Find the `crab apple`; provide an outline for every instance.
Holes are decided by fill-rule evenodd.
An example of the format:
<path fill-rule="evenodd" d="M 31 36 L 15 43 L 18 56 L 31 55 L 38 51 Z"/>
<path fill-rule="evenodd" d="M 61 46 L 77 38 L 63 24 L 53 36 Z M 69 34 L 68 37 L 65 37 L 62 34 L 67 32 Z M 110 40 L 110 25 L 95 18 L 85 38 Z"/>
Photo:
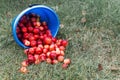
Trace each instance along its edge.
<path fill-rule="evenodd" d="M 52 60 L 49 58 L 47 58 L 46 61 L 49 65 L 50 64 L 52 63 Z"/>
<path fill-rule="evenodd" d="M 49 37 L 45 37 L 43 41 L 44 41 L 45 44 L 51 44 L 52 43 L 52 39 Z"/>
<path fill-rule="evenodd" d="M 64 59 L 64 64 L 70 64 L 71 62 L 72 61 L 68 58 L 66 59 Z"/>
<path fill-rule="evenodd" d="M 50 52 L 51 51 L 55 50 L 55 45 L 53 44 L 51 44 L 49 48 Z"/>
<path fill-rule="evenodd" d="M 39 32 L 39 28 L 34 28 L 33 31 L 34 34 L 38 34 Z"/>
<path fill-rule="evenodd" d="M 29 65 L 28 60 L 25 60 L 21 62 L 21 65 L 25 67 L 27 67 Z"/>
<path fill-rule="evenodd" d="M 52 52 L 50 54 L 50 58 L 52 59 L 56 59 L 57 58 L 57 54 Z"/>
<path fill-rule="evenodd" d="M 28 54 L 27 58 L 28 56 L 28 61 L 30 64 L 35 62 L 35 57 L 33 55 L 29 54 Z"/>
<path fill-rule="evenodd" d="M 35 40 L 39 39 L 39 34 L 34 34 L 34 36 Z"/>
<path fill-rule="evenodd" d="M 44 45 L 45 50 L 46 49 L 49 49 L 50 46 L 48 45 Z"/>
<path fill-rule="evenodd" d="M 40 55 L 38 54 L 34 54 L 35 60 L 40 59 Z"/>
<path fill-rule="evenodd" d="M 39 28 L 40 31 L 43 31 L 44 29 L 43 25 L 42 27 L 41 25 Z"/>
<path fill-rule="evenodd" d="M 44 26 L 44 29 L 47 30 L 48 30 L 48 26 Z"/>
<path fill-rule="evenodd" d="M 38 26 L 39 28 L 41 24 L 38 20 L 36 23 L 37 28 Z"/>
<path fill-rule="evenodd" d="M 68 45 L 68 41 L 66 40 L 62 40 L 61 44 L 65 47 Z"/>
<path fill-rule="evenodd" d="M 42 35 L 41 34 L 39 38 L 42 40 L 44 39 L 44 36 Z"/>
<path fill-rule="evenodd" d="M 62 66 L 63 69 L 67 69 L 68 68 L 68 64 L 63 63 Z"/>
<path fill-rule="evenodd" d="M 44 48 L 42 44 L 40 44 L 37 46 L 43 49 Z"/>
<path fill-rule="evenodd" d="M 52 64 L 57 64 L 58 62 L 58 60 L 54 59 L 53 61 L 52 59 Z"/>
<path fill-rule="evenodd" d="M 64 56 L 65 55 L 64 51 L 60 51 L 60 55 Z"/>
<path fill-rule="evenodd" d="M 55 37 L 52 37 L 52 40 L 55 44 L 57 40 Z"/>
<path fill-rule="evenodd" d="M 34 41 L 35 39 L 35 37 L 33 36 L 29 36 L 29 41 Z"/>
<path fill-rule="evenodd" d="M 24 27 L 24 24 L 22 23 L 18 23 L 18 25 L 20 28 Z"/>
<path fill-rule="evenodd" d="M 23 73 L 27 73 L 28 71 L 26 67 L 22 66 L 19 71 Z"/>
<path fill-rule="evenodd" d="M 26 27 L 22 27 L 22 29 L 21 29 L 23 33 L 26 33 L 27 32 L 27 28 Z"/>
<path fill-rule="evenodd" d="M 37 40 L 37 44 L 39 45 L 43 43 L 42 42 L 41 40 Z"/>
<path fill-rule="evenodd" d="M 58 48 L 56 48 L 56 54 L 59 55 L 60 55 L 60 49 Z"/>
<path fill-rule="evenodd" d="M 28 55 L 29 49 L 25 49 L 24 52 L 27 56 Z"/>
<path fill-rule="evenodd" d="M 63 62 L 64 60 L 64 56 L 60 56 L 62 55 L 58 56 L 57 60 L 60 62 Z"/>
<path fill-rule="evenodd" d="M 33 40 L 34 41 L 30 41 L 30 46 L 34 47 L 37 46 L 37 41 Z"/>
<path fill-rule="evenodd" d="M 36 54 L 41 54 L 42 52 L 42 48 L 38 47 L 36 47 Z"/>
<path fill-rule="evenodd" d="M 25 32 L 27 33 L 23 33 L 23 38 L 24 38 L 28 39 L 29 37 L 29 33 Z"/>
<path fill-rule="evenodd" d="M 31 46 L 28 50 L 30 54 L 34 54 L 35 53 L 35 49 L 32 47 Z"/>
<path fill-rule="evenodd" d="M 42 60 L 38 59 L 36 60 L 35 60 L 34 64 L 40 64 L 42 62 L 40 61 Z"/>
<path fill-rule="evenodd" d="M 35 29 L 31 26 L 29 26 L 28 29 L 29 32 L 33 32 L 33 29 Z"/>
<path fill-rule="evenodd" d="M 43 47 L 43 52 L 45 55 L 48 51 L 48 49 L 44 48 Z"/>
<path fill-rule="evenodd" d="M 49 59 L 50 57 L 50 52 L 47 52 L 46 55 Z"/>
<path fill-rule="evenodd" d="M 60 46 L 61 44 L 61 40 L 57 40 L 56 43 L 57 46 Z"/>
<path fill-rule="evenodd" d="M 31 45 L 29 40 L 25 39 L 26 40 L 23 40 L 24 45 L 26 46 L 30 46 Z"/>
<path fill-rule="evenodd" d="M 45 61 L 47 57 L 46 56 L 46 55 L 42 53 L 40 56 L 41 61 Z"/>
<path fill-rule="evenodd" d="M 65 50 L 65 47 L 63 46 L 59 46 L 59 49 L 63 51 Z"/>
<path fill-rule="evenodd" d="M 46 30 L 46 34 L 49 36 L 53 36 L 52 35 L 50 30 Z"/>
<path fill-rule="evenodd" d="M 42 23 L 43 26 L 46 26 L 47 24 L 44 20 Z"/>

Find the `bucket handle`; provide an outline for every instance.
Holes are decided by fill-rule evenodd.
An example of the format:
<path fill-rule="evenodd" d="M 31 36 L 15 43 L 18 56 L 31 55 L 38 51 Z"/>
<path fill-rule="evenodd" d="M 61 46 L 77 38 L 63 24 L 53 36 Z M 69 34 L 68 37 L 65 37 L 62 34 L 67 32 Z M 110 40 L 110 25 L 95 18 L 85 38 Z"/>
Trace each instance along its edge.
<path fill-rule="evenodd" d="M 29 8 L 30 7 L 36 6 L 41 4 L 29 4 Z"/>

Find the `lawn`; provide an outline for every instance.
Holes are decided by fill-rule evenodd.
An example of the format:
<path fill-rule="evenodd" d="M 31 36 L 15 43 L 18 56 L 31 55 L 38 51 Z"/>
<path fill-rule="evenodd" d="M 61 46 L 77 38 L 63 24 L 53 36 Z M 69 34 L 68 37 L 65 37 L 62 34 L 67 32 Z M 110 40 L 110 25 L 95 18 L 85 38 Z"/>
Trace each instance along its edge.
<path fill-rule="evenodd" d="M 0 80 L 120 80 L 120 0 L 0 0 Z M 56 37 L 58 38 L 67 39 L 69 40 L 69 44 L 65 52 L 66 56 L 66 58 L 71 58 L 72 63 L 70 65 L 68 69 L 64 70 L 61 67 L 61 63 L 54 65 L 47 64 L 44 62 L 38 65 L 32 65 L 28 66 L 29 72 L 28 74 L 23 74 L 18 71 L 20 67 L 20 63 L 26 58 L 25 54 L 23 52 L 24 49 L 17 45 L 14 40 L 12 35 L 11 24 L 13 18 L 18 15 L 21 11 L 25 9 L 31 4 L 37 4 L 35 3 L 48 6 L 55 10 L 59 17 L 61 25 L 58 33 Z M 100 69 L 99 65 L 100 63 L 103 69 L 99 70 Z"/>

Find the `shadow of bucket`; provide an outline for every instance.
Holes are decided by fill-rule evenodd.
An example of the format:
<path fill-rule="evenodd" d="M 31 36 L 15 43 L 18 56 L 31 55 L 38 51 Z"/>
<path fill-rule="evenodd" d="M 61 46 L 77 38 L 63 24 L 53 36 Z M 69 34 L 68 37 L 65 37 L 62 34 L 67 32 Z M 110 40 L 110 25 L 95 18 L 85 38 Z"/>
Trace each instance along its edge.
<path fill-rule="evenodd" d="M 35 13 L 35 14 L 40 16 L 40 20 L 42 21 L 46 21 L 48 25 L 48 27 L 51 32 L 53 37 L 56 37 L 57 34 L 59 29 L 59 19 L 55 11 L 49 7 L 44 5 L 31 5 L 33 6 L 29 6 L 27 9 L 23 10 L 20 14 L 17 14 L 19 15 L 15 17 L 12 22 L 12 31 L 13 37 L 17 44 L 22 47 L 25 48 L 30 48 L 26 46 L 18 39 L 16 32 L 16 28 L 19 21 L 24 14 Z"/>

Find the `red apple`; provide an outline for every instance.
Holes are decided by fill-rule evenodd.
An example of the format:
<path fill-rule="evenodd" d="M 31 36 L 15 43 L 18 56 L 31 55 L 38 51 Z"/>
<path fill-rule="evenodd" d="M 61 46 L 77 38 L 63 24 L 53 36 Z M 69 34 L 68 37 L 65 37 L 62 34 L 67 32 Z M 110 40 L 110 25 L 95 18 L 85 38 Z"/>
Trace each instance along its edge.
<path fill-rule="evenodd" d="M 29 33 L 25 32 L 27 33 L 23 33 L 23 37 L 27 39 L 29 38 Z"/>
<path fill-rule="evenodd" d="M 62 68 L 65 69 L 69 68 L 68 67 L 68 64 L 64 64 L 66 63 L 62 64 Z"/>
<path fill-rule="evenodd" d="M 63 62 L 64 60 L 64 56 L 60 56 L 62 55 L 58 56 L 57 60 L 60 62 Z"/>
<path fill-rule="evenodd" d="M 36 54 L 41 54 L 42 52 L 42 48 L 38 47 L 36 49 Z"/>
<path fill-rule="evenodd" d="M 38 28 L 34 28 L 33 31 L 36 35 L 37 34 L 39 33 L 39 29 Z"/>
<path fill-rule="evenodd" d="M 22 32 L 25 33 L 27 32 L 27 28 L 26 27 L 22 27 Z"/>
<path fill-rule="evenodd" d="M 68 41 L 66 40 L 62 40 L 61 44 L 65 47 L 68 45 Z"/>
<path fill-rule="evenodd" d="M 26 39 L 23 41 L 23 42 L 25 46 L 30 46 L 30 41 Z"/>
<path fill-rule="evenodd" d="M 56 59 L 57 58 L 57 54 L 52 52 L 50 54 L 50 58 L 52 59 Z"/>
<path fill-rule="evenodd" d="M 30 54 L 34 54 L 35 53 L 35 49 L 32 47 L 31 47 L 28 49 Z"/>
<path fill-rule="evenodd" d="M 45 37 L 44 39 L 44 43 L 47 44 L 51 44 L 52 43 L 52 39 L 49 37 Z"/>
<path fill-rule="evenodd" d="M 52 64 L 57 64 L 58 62 L 58 60 L 54 60 L 56 59 L 52 60 Z"/>
<path fill-rule="evenodd" d="M 25 61 L 21 62 L 21 65 L 25 67 L 26 67 L 30 64 L 28 64 L 28 60 L 23 60 Z"/>
<path fill-rule="evenodd" d="M 33 55 L 29 54 L 28 57 L 28 62 L 31 64 L 35 62 L 35 57 Z"/>
<path fill-rule="evenodd" d="M 28 71 L 26 67 L 22 66 L 19 71 L 23 73 L 27 73 Z"/>
<path fill-rule="evenodd" d="M 52 60 L 49 58 L 47 58 L 46 61 L 49 65 L 50 64 L 52 63 Z"/>
<path fill-rule="evenodd" d="M 70 64 L 71 62 L 71 60 L 67 58 L 68 59 L 64 59 L 64 64 Z"/>
<path fill-rule="evenodd" d="M 31 26 L 29 26 L 28 29 L 29 32 L 33 32 L 33 27 Z"/>
<path fill-rule="evenodd" d="M 30 46 L 34 47 L 37 46 L 37 42 L 34 40 L 32 41 L 30 41 Z"/>

